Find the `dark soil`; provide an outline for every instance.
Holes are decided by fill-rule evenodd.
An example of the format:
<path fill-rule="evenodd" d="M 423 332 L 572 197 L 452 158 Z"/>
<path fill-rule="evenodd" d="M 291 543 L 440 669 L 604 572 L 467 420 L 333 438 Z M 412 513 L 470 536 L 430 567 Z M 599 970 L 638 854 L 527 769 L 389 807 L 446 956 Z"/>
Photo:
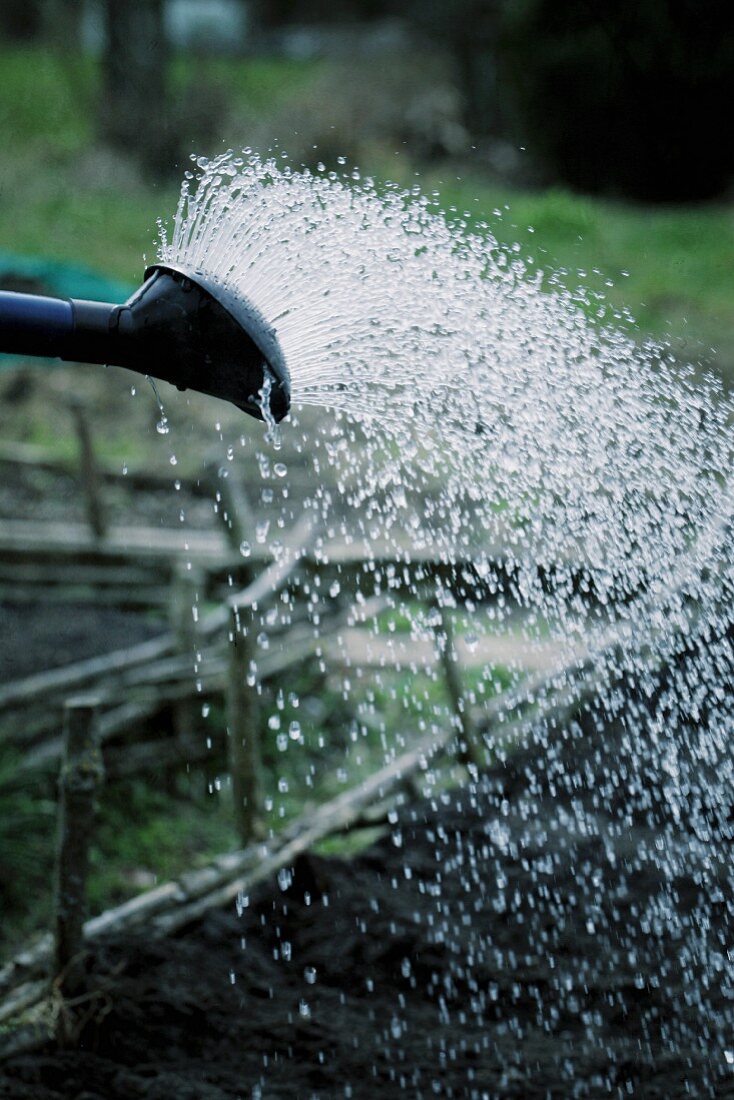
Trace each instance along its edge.
<path fill-rule="evenodd" d="M 712 963 L 722 948 L 724 898 L 705 900 L 706 921 L 701 921 L 701 879 L 695 866 L 671 880 L 660 859 L 662 837 L 639 822 L 599 808 L 591 782 L 570 797 L 551 795 L 539 769 L 536 773 L 497 771 L 470 787 L 411 805 L 390 825 L 383 839 L 349 862 L 308 856 L 239 905 L 211 915 L 176 939 L 152 941 L 144 935 L 122 938 L 97 950 L 90 968 L 100 1010 L 74 1050 L 17 1056 L 0 1071 L 0 1096 L 26 1100 L 232 1100 L 236 1098 L 513 1097 L 519 1098 L 622 1097 L 666 1098 L 734 1096 L 734 1077 L 725 1052 L 732 1044 L 732 1008 Z"/>
<path fill-rule="evenodd" d="M 43 607 L 29 603 L 0 604 L 0 684 L 102 654 L 114 649 L 124 648 L 159 634 L 165 627 L 165 620 L 158 614 L 142 614 L 87 604 L 75 605 L 46 603 Z"/>
<path fill-rule="evenodd" d="M 184 511 L 187 526 L 201 529 L 212 528 L 214 520 L 213 505 L 207 494 L 195 495 L 184 484 L 177 492 L 175 488 L 176 471 L 170 468 L 170 474 L 161 475 L 159 488 L 146 485 L 144 492 L 136 488 L 132 478 L 129 485 L 124 477 L 104 482 L 101 492 L 107 520 L 114 525 L 138 526 L 142 525 L 176 527 L 180 524 L 180 511 Z M 71 473 L 27 465 L 1 464 L 0 472 L 0 518 L 85 523 L 87 519 L 84 495 L 79 479 Z"/>

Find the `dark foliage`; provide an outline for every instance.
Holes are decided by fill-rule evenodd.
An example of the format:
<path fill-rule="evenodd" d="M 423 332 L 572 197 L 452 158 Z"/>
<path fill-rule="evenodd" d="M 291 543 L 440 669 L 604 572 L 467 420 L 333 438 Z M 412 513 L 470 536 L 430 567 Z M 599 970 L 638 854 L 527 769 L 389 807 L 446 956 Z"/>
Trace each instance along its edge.
<path fill-rule="evenodd" d="M 100 101 L 99 124 L 101 137 L 113 147 L 124 152 L 137 148 L 141 163 L 154 173 L 166 172 L 173 158 L 174 140 L 168 126 L 168 93 L 166 77 L 167 43 L 164 18 L 165 6 L 162 0 L 104 0 L 105 47 L 103 62 L 104 76 Z"/>
<path fill-rule="evenodd" d="M 734 86 L 734 7 L 717 7 L 715 16 L 693 0 L 621 0 L 612 6 L 585 0 L 516 0 L 505 4 L 499 46 L 500 81 L 514 115 L 516 135 L 559 179 L 586 190 L 614 192 L 647 200 L 684 200 L 714 197 L 724 189 L 734 173 L 734 147 L 730 139 L 728 121 Z"/>
<path fill-rule="evenodd" d="M 405 8 L 395 4 L 395 10 L 404 12 L 421 36 L 449 52 L 453 58 L 456 78 L 464 103 L 464 123 L 468 131 L 475 136 L 497 136 L 504 130 L 504 94 L 497 81 L 497 38 L 501 26 L 503 0 L 460 0 L 449 5 L 440 0 L 412 0 Z"/>
<path fill-rule="evenodd" d="M 39 0 L 4 0 L 0 7 L 0 36 L 11 41 L 24 41 L 33 39 L 40 33 L 42 26 L 42 9 Z"/>

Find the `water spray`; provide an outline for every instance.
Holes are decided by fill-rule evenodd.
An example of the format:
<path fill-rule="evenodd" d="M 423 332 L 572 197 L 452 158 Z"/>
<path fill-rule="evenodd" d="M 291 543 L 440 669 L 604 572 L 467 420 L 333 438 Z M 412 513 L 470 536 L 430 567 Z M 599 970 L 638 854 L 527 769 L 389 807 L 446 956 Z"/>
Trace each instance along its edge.
<path fill-rule="evenodd" d="M 471 782 L 454 792 L 431 755 L 420 749 L 425 803 L 411 802 L 388 822 L 404 863 L 382 863 L 372 936 L 384 936 L 390 894 L 401 898 L 396 920 L 411 923 L 414 949 L 400 933 L 378 952 L 355 939 L 349 958 L 381 959 L 392 976 L 398 944 L 421 1011 L 402 1035 L 406 984 L 396 987 L 395 1021 L 378 1028 L 373 1067 L 383 1083 L 390 1064 L 415 1067 L 400 1089 L 428 1094 L 426 1033 L 434 1051 L 465 1049 L 479 1075 L 495 1073 L 515 1095 L 622 1096 L 666 1076 L 655 1096 L 730 1096 L 734 1050 L 734 404 L 715 378 L 696 378 L 664 345 L 640 344 L 600 293 L 562 288 L 560 277 L 494 236 L 498 221 L 443 215 L 434 198 L 326 168 L 294 170 L 280 153 L 265 160 L 249 152 L 196 160 L 143 287 L 122 307 L 0 295 L 0 349 L 115 363 L 230 400 L 255 416 L 282 418 L 289 404 L 326 410 L 293 430 L 293 448 L 302 460 L 299 506 L 319 519 L 325 538 L 309 563 L 307 626 L 326 658 L 324 615 L 340 605 L 342 560 L 328 544 L 363 547 L 350 623 L 366 626 L 364 656 L 337 642 L 350 731 L 345 766 L 366 767 L 370 742 L 392 768 L 406 744 L 402 727 L 389 740 L 391 717 L 428 737 L 469 741 L 487 755 L 487 770 L 466 757 Z M 297 692 L 283 691 L 280 678 L 271 721 L 286 794 L 290 775 L 314 776 L 328 758 L 309 755 L 326 740 L 302 736 Z M 296 495 L 273 490 L 285 467 L 257 454 L 267 515 L 254 534 L 278 564 Z M 249 679 L 272 655 L 270 632 L 294 623 L 296 584 L 251 620 Z M 453 657 L 453 639 L 479 654 L 470 679 L 436 691 L 436 651 Z M 383 632 L 393 656 L 372 664 L 371 639 Z M 539 1079 L 541 1040 L 560 1086 Z M 281 942 L 280 914 L 273 908 L 266 946 Z M 373 596 L 393 616 L 387 625 L 366 610 Z M 327 1011 L 336 987 L 327 973 L 320 1003 Z M 518 647 L 538 660 L 538 675 L 517 660 Z M 360 994 L 348 1009 L 350 1022 L 366 1003 Z"/>
<path fill-rule="evenodd" d="M 157 264 L 147 269 L 143 285 L 122 305 L 0 291 L 0 352 L 58 358 L 69 361 L 120 366 L 171 383 L 181 390 L 191 389 L 226 400 L 256 418 L 263 419 L 263 394 L 269 394 L 269 412 L 277 422 L 287 415 L 290 405 L 290 378 L 275 331 L 249 301 L 229 290 L 224 283 L 174 264 Z"/>

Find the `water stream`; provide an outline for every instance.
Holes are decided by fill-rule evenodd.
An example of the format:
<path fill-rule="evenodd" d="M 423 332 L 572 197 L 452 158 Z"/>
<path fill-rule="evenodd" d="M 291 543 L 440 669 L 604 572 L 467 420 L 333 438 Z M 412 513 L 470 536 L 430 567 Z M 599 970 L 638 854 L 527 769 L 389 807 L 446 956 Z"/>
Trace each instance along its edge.
<path fill-rule="evenodd" d="M 275 330 L 291 375 L 296 423 L 284 423 L 313 474 L 308 499 L 330 536 L 363 543 L 375 559 L 363 582 L 363 595 L 386 594 L 416 639 L 431 636 L 442 611 L 451 614 L 468 653 L 506 632 L 556 675 L 515 677 L 515 696 L 531 706 L 508 744 L 510 712 L 483 732 L 491 761 L 507 761 L 508 789 L 502 792 L 473 775 L 472 796 L 487 821 L 488 848 L 472 857 L 472 891 L 493 897 L 498 921 L 524 921 L 527 951 L 552 962 L 538 1000 L 538 1028 L 558 1035 L 570 1095 L 625 1095 L 619 1051 L 609 1046 L 607 1073 L 585 1092 L 562 1040 L 564 1012 L 584 1017 L 588 1044 L 595 1043 L 595 1017 L 582 992 L 603 969 L 622 1012 L 639 1012 L 653 1058 L 681 1058 L 694 1048 L 708 1067 L 691 1094 L 715 1095 L 734 1065 L 734 871 L 731 858 L 734 808 L 732 658 L 732 407 L 715 381 L 675 362 L 667 348 L 637 341 L 600 296 L 566 289 L 551 271 L 497 243 L 490 225 L 440 213 L 437 197 L 377 184 L 355 172 L 293 170 L 284 159 L 228 154 L 198 164 L 185 183 L 172 227 L 161 235 L 160 258 L 221 280 L 248 300 Z M 554 929 L 575 920 L 588 940 L 587 971 L 567 972 L 553 954 Z M 533 902 L 508 892 L 500 864 L 518 835 L 527 841 Z M 421 582 L 420 561 L 429 553 L 447 565 L 422 608 L 404 591 L 400 562 Z M 416 681 L 403 689 L 424 732 L 453 720 Z M 548 703 L 562 687 L 574 694 L 591 668 L 595 683 L 588 702 L 566 723 Z M 472 678 L 468 701 L 479 708 L 497 692 L 497 653 Z M 545 855 L 559 856 L 553 837 L 563 835 L 573 874 L 555 891 L 537 831 L 548 837 Z M 492 952 L 493 929 L 478 923 L 470 955 L 453 960 L 458 973 Z M 646 877 L 653 883 L 641 904 L 629 902 L 631 883 Z M 632 1003 L 642 987 L 659 992 L 640 1009 Z M 316 422 L 298 412 L 311 405 L 327 411 Z M 379 674 L 354 670 L 355 683 Z"/>

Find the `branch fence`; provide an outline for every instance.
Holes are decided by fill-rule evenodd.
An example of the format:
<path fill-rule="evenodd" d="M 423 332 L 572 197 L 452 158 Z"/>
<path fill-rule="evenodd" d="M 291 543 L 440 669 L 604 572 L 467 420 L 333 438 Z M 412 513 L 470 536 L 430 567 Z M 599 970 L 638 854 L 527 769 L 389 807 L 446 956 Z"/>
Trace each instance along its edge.
<path fill-rule="evenodd" d="M 65 1042 L 73 1031 L 74 1005 L 84 991 L 83 956 L 89 944 L 110 933 L 143 928 L 154 934 L 171 934 L 212 908 L 232 901 L 279 868 L 292 867 L 299 856 L 324 837 L 381 821 L 441 753 L 474 774 L 485 761 L 483 731 L 502 732 L 499 742 L 521 753 L 522 738 L 539 720 L 560 728 L 601 685 L 592 656 L 585 648 L 551 668 L 533 673 L 477 710 L 468 704 L 449 614 L 439 605 L 436 630 L 436 666 L 442 673 L 454 716 L 439 735 L 414 735 L 404 753 L 396 755 L 364 781 L 301 816 L 266 841 L 262 833 L 262 771 L 258 683 L 280 678 L 310 659 L 338 659 L 340 632 L 367 624 L 401 593 L 436 608 L 438 593 L 472 598 L 476 605 L 495 602 L 499 586 L 477 572 L 471 560 L 400 556 L 393 548 L 369 547 L 328 538 L 308 516 L 287 533 L 276 561 L 257 546 L 245 562 L 237 550 L 253 522 L 250 508 L 227 479 L 218 482 L 220 530 L 119 529 L 109 523 L 102 499 L 106 477 L 97 468 L 82 413 L 77 409 L 85 493 L 98 499 L 88 504 L 89 526 L 7 520 L 0 530 L 0 597 L 96 602 L 169 610 L 170 628 L 150 640 L 0 686 L 0 743 L 19 751 L 22 781 L 48 783 L 60 775 L 55 929 L 0 969 L 0 1056 L 38 1045 L 54 1034 Z M 102 783 L 134 774 L 164 775 L 185 765 L 204 764 L 212 752 L 197 721 L 203 699 L 223 699 L 227 726 L 226 756 L 241 848 L 85 922 L 84 883 L 95 801 Z M 255 652 L 255 632 L 265 615 L 287 593 L 290 622 L 272 626 L 268 651 Z M 339 596 L 324 602 L 317 637 L 308 613 L 308 592 L 329 592 L 337 580 Z M 511 570 L 495 547 L 493 578 L 503 577 L 505 598 L 513 592 Z M 4 449 L 0 463 L 50 463 L 32 452 L 10 453 Z M 165 712 L 172 717 L 164 736 L 156 719 Z M 210 606 L 195 623 L 191 608 Z"/>

